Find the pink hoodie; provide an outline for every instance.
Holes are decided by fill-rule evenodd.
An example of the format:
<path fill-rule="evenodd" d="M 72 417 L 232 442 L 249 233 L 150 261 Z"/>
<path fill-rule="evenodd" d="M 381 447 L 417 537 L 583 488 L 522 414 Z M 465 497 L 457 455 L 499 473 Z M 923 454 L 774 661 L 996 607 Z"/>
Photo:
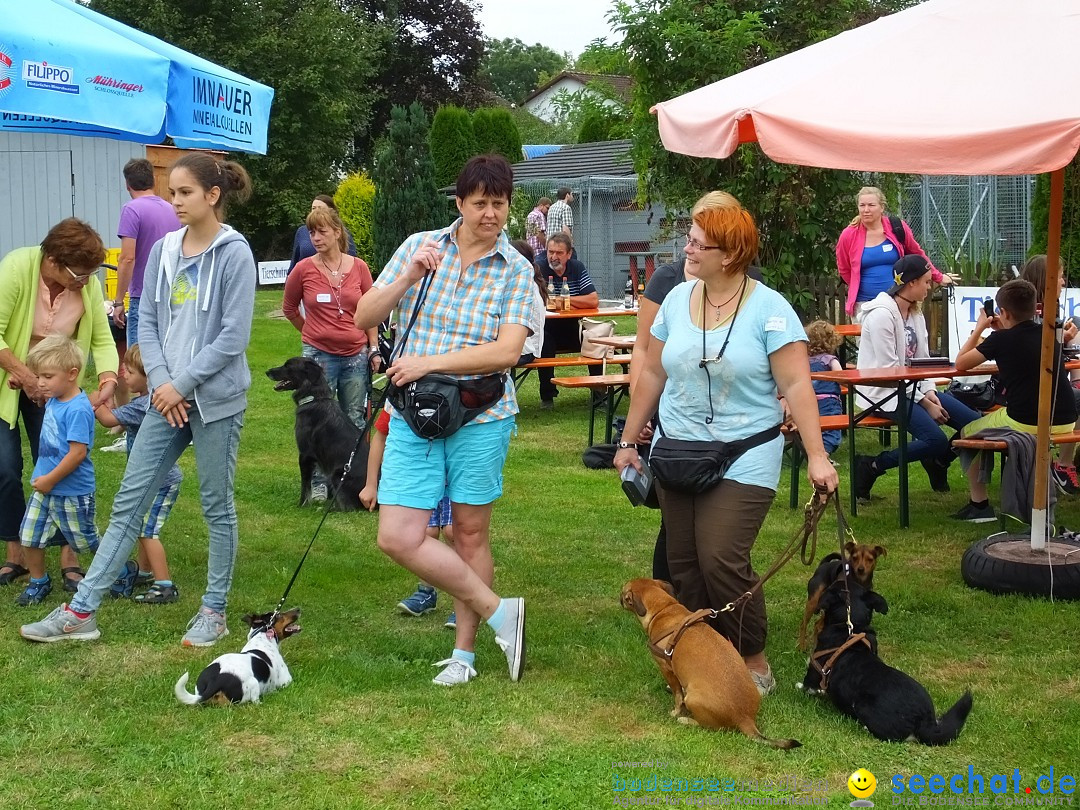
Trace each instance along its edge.
<path fill-rule="evenodd" d="M 846 227 L 841 234 L 836 246 L 836 259 L 839 275 L 848 286 L 845 310 L 849 316 L 853 315 L 860 283 L 862 253 L 865 247 L 866 229 L 860 222 Z M 883 216 L 881 220 L 885 237 L 896 247 L 900 258 L 909 252 L 929 258 L 915 239 L 908 224 L 901 220 L 905 237 L 905 242 L 911 249 L 906 251 L 894 233 L 888 216 Z M 944 275 L 931 263 L 931 273 L 933 281 L 940 282 Z"/>

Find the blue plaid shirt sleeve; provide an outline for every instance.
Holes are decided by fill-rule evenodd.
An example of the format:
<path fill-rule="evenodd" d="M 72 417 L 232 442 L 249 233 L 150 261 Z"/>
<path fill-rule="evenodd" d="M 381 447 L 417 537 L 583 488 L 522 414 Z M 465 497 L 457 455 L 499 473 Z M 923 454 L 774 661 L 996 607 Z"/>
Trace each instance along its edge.
<path fill-rule="evenodd" d="M 523 260 L 511 262 L 512 274 L 506 287 L 503 300 L 501 318 L 504 323 L 523 325 L 527 327 L 531 326 L 532 296 L 530 285 L 534 284 L 532 272 L 527 263 Z"/>

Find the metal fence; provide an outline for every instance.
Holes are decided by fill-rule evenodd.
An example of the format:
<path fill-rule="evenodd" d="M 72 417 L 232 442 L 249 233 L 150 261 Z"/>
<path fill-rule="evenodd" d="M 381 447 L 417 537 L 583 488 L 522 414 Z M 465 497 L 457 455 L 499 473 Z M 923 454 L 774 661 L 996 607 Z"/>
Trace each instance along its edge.
<path fill-rule="evenodd" d="M 939 269 L 963 274 L 965 280 L 994 283 L 999 273 L 1013 265 L 1022 266 L 1032 242 L 1031 205 L 1035 182 L 1034 176 L 925 176 L 913 179 L 901 187 L 898 209 L 925 250 Z"/>
<path fill-rule="evenodd" d="M 655 204 L 644 210 L 637 202 L 637 178 L 593 176 L 585 178 L 549 178 L 541 180 L 523 180 L 516 183 L 509 226 L 511 237 L 518 238 L 524 234 L 524 219 L 540 197 L 555 199 L 557 190 L 564 186 L 571 189 L 575 199 L 571 206 L 574 218 L 573 239 L 578 258 L 587 266 L 601 299 L 621 301 L 628 273 L 633 272 L 642 280 L 656 266 L 671 261 L 678 253 L 676 234 L 680 223 L 668 223 L 663 206 Z"/>

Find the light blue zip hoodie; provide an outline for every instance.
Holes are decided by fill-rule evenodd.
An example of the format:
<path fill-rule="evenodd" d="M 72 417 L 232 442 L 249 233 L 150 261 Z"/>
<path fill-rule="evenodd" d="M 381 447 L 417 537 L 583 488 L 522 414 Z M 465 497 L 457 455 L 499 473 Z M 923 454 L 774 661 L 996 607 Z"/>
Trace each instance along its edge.
<path fill-rule="evenodd" d="M 203 422 L 213 422 L 244 411 L 251 376 L 245 353 L 250 338 L 257 273 L 253 256 L 245 238 L 226 224 L 203 255 L 200 262 L 195 336 L 190 347 L 190 361 L 185 368 L 169 369 L 162 349 L 169 339 L 171 290 L 181 257 L 181 246 L 187 227 L 168 234 L 154 245 L 148 257 L 139 314 L 139 344 L 150 390 L 169 382 L 187 399 L 193 398 Z"/>

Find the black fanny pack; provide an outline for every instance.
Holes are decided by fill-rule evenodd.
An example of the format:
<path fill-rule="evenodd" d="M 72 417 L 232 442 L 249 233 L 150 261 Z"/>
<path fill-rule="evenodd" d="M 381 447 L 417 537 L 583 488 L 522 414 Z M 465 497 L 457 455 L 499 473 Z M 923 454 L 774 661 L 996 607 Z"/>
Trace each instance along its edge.
<path fill-rule="evenodd" d="M 506 374 L 499 374 L 464 380 L 441 374 L 429 374 L 402 387 L 387 383 L 387 397 L 394 408 L 418 437 L 430 440 L 445 439 L 499 401 L 504 393 Z"/>
<path fill-rule="evenodd" d="M 780 434 L 780 425 L 776 425 L 744 439 L 732 442 L 710 441 L 685 441 L 662 436 L 653 445 L 649 455 L 649 466 L 655 477 L 665 489 L 691 494 L 700 494 L 713 488 L 721 482 L 730 466 L 746 451 L 773 439 Z"/>

